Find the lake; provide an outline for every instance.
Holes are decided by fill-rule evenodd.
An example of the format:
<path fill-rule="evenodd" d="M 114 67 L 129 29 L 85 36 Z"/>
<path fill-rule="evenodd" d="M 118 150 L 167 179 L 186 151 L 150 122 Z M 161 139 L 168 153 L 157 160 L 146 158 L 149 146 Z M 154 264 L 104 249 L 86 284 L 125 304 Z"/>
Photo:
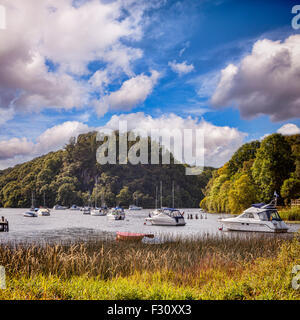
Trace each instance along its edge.
<path fill-rule="evenodd" d="M 215 235 L 226 234 L 245 235 L 245 233 L 240 232 L 222 232 L 218 230 L 220 223 L 217 221 L 221 214 L 207 214 L 207 219 L 187 219 L 187 214 L 199 214 L 199 209 L 180 209 L 185 212 L 186 226 L 181 227 L 163 226 L 153 226 L 149 223 L 145 224 L 145 219 L 151 210 L 146 209 L 139 211 L 126 211 L 126 219 L 123 221 L 116 221 L 110 220 L 105 217 L 87 215 L 83 215 L 81 211 L 61 210 L 51 210 L 51 216 L 47 217 L 27 218 L 22 215 L 29 209 L 0 209 L 0 215 L 8 219 L 10 231 L 9 233 L 0 233 L 0 243 L 6 243 L 11 242 L 16 243 L 39 242 L 37 243 L 60 242 L 72 242 L 78 240 L 99 239 L 100 237 L 108 239 L 114 238 L 116 231 L 144 233 L 150 233 L 155 234 L 155 239 L 159 239 L 163 235 L 186 237 L 206 235 Z M 300 224 L 289 224 L 289 234 L 300 229 Z M 284 236 L 279 234 L 270 234 L 270 236 Z M 230 216 L 223 214 L 222 217 Z"/>

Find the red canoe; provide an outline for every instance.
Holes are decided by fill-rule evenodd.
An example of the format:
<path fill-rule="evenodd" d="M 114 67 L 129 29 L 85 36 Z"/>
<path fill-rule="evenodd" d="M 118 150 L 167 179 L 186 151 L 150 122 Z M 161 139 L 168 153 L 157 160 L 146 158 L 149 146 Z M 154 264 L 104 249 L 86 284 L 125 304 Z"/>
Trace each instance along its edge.
<path fill-rule="evenodd" d="M 116 240 L 122 240 L 139 241 L 143 239 L 144 237 L 153 238 L 154 238 L 154 235 L 152 234 L 134 233 L 126 232 L 117 232 Z"/>

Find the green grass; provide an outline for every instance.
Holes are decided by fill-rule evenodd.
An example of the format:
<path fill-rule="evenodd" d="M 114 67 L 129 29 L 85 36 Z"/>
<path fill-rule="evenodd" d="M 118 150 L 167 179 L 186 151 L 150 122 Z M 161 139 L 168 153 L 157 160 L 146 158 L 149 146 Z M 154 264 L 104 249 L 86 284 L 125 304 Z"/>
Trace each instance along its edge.
<path fill-rule="evenodd" d="M 280 210 L 279 213 L 282 220 L 291 221 L 300 221 L 300 208 L 299 206 L 295 206 L 295 207 L 288 208 Z"/>
<path fill-rule="evenodd" d="M 300 290 L 294 290 L 291 285 L 293 265 L 300 264 L 300 242 L 296 235 L 293 240 L 262 236 L 262 238 L 245 239 L 218 237 L 208 237 L 186 241 L 178 241 L 155 245 L 139 243 L 133 244 L 106 242 L 92 242 L 85 244 L 75 245 L 36 247 L 0 247 L 0 264 L 5 266 L 7 274 L 7 290 L 0 290 L 0 299 L 52 299 L 75 300 L 94 299 L 100 300 L 123 299 L 127 300 L 144 299 L 177 299 L 181 300 L 204 299 L 300 299 Z"/>

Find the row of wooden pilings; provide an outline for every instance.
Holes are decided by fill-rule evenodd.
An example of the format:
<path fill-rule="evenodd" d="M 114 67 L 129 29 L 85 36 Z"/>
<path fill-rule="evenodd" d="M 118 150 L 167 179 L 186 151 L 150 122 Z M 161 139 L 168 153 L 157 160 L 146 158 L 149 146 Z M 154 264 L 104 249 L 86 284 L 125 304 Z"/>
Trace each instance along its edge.
<path fill-rule="evenodd" d="M 207 219 L 207 214 L 203 213 L 197 214 L 188 213 L 187 215 L 187 219 Z"/>

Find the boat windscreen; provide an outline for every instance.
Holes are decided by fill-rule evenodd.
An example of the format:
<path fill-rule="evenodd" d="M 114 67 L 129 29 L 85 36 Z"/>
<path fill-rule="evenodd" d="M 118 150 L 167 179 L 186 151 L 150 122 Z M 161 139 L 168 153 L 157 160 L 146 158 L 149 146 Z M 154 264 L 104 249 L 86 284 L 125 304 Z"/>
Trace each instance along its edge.
<path fill-rule="evenodd" d="M 279 215 L 277 211 L 278 210 L 267 210 L 265 211 L 264 211 L 260 213 L 259 214 L 260 219 L 264 221 L 282 221 L 282 220 Z"/>

